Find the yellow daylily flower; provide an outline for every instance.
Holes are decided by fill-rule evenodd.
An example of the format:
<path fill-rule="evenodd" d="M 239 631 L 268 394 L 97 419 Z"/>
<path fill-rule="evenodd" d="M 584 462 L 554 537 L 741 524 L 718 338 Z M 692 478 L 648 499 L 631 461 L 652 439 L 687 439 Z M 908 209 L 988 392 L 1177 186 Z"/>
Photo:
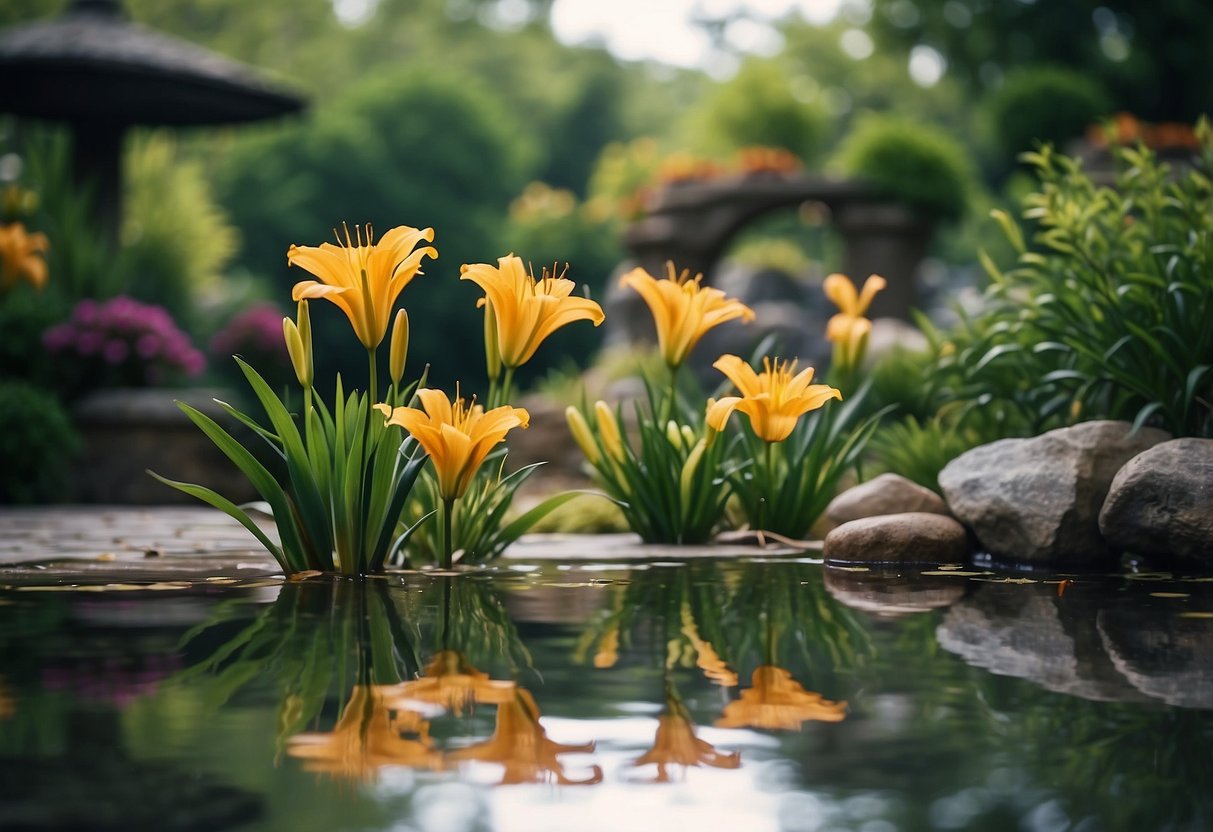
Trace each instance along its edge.
<path fill-rule="evenodd" d="M 433 769 L 441 768 L 441 755 L 434 750 L 428 733 L 429 725 L 417 712 L 393 707 L 385 699 L 382 687 L 357 685 L 333 731 L 300 734 L 288 739 L 287 752 L 290 756 L 303 760 L 307 770 L 345 778 L 365 780 L 373 776 L 378 768 L 386 766 L 406 766 Z"/>
<path fill-rule="evenodd" d="M 357 225 L 352 239 L 346 227 L 344 244 L 324 243 L 317 247 L 291 246 L 287 255 L 289 264 L 299 266 L 320 279 L 297 282 L 292 291 L 293 300 L 324 298 L 334 303 L 345 313 L 363 345 L 369 349 L 377 347 L 385 337 L 395 302 L 406 285 L 418 274 L 424 257 L 437 258 L 438 252 L 431 246 L 415 248 L 421 241 L 431 242 L 434 235 L 433 228 L 419 229 L 407 226 L 399 226 L 390 230 L 376 243 L 373 238 L 373 231 L 369 223 L 365 229 Z"/>
<path fill-rule="evenodd" d="M 457 394 L 453 402 L 440 390 L 422 388 L 416 394 L 423 408 L 401 407 L 392 408 L 383 403 L 373 406 L 386 416 L 386 424 L 400 426 L 409 432 L 429 455 L 437 473 L 440 494 L 444 500 L 457 499 L 465 493 L 479 467 L 492 449 L 503 440 L 511 429 L 529 426 L 529 414 L 525 409 L 508 406 L 498 407 L 486 412 L 482 406 L 474 403 L 469 404 Z"/>
<path fill-rule="evenodd" d="M 500 785 L 546 782 L 554 782 L 564 785 L 588 785 L 601 782 L 603 774 L 599 766 L 594 765 L 588 778 L 580 780 L 570 779 L 565 773 L 559 755 L 569 753 L 587 753 L 593 751 L 594 743 L 579 745 L 560 744 L 548 739 L 545 730 L 539 723 L 539 711 L 531 693 L 519 687 L 510 701 L 498 705 L 495 730 L 492 736 L 486 741 L 448 753 L 448 759 L 455 761 L 474 761 L 499 764 L 505 768 Z"/>
<path fill-rule="evenodd" d="M 393 706 L 407 708 L 410 701 L 440 706 L 460 716 L 471 703 L 499 704 L 512 701 L 516 686 L 512 681 L 490 679 L 487 674 L 474 667 L 461 652 L 451 650 L 442 650 L 435 654 L 427 666 L 421 678 L 401 683 L 388 689 L 388 700 Z"/>
<path fill-rule="evenodd" d="M 835 344 L 835 362 L 844 368 L 852 368 L 858 366 L 866 352 L 867 342 L 872 329 L 872 323 L 869 319 L 837 315 L 831 319 L 832 331 L 827 330 L 827 338 Z"/>
<path fill-rule="evenodd" d="M 873 274 L 868 277 L 861 290 L 857 291 L 853 282 L 843 274 L 836 273 L 828 276 L 823 283 L 823 291 L 840 311 L 827 322 L 826 338 L 834 344 L 848 342 L 853 336 L 853 330 L 857 320 L 865 317 L 875 295 L 887 286 L 886 278 Z"/>
<path fill-rule="evenodd" d="M 754 432 L 766 442 L 779 442 L 787 438 L 802 415 L 820 407 L 831 398 L 842 400 L 840 391 L 828 385 L 811 383 L 815 372 L 812 367 L 796 373 L 797 361 L 774 362 L 764 357 L 764 371 L 758 374 L 742 359 L 734 355 L 724 355 L 713 364 L 738 388 L 742 395 L 725 397 L 710 404 L 707 413 L 707 423 L 714 431 L 722 431 L 730 414 L 736 409 L 748 414 Z"/>
<path fill-rule="evenodd" d="M 727 704 L 721 719 L 716 722 L 717 727 L 739 728 L 748 727 L 772 730 L 799 730 L 804 721 L 840 722 L 845 719 L 847 703 L 826 700 L 818 693 L 806 690 L 783 668 L 773 665 L 763 665 L 756 668 L 752 676 L 752 688 L 741 690 L 740 699 Z"/>
<path fill-rule="evenodd" d="M 41 232 L 29 233 L 21 222 L 0 225 L 0 290 L 8 290 L 22 277 L 40 291 L 47 281 L 47 267 L 44 256 L 49 247 L 48 237 Z"/>
<path fill-rule="evenodd" d="M 620 284 L 635 290 L 649 307 L 655 322 L 660 352 L 667 365 L 673 368 L 680 367 L 704 334 L 713 328 L 731 320 L 753 321 L 755 314 L 749 307 L 716 288 L 702 286 L 702 275 L 697 275 L 692 279 L 687 271 L 676 274 L 672 263 L 667 263 L 667 277 L 659 281 L 642 268 L 633 269 L 621 278 Z"/>
<path fill-rule="evenodd" d="M 580 320 L 591 320 L 596 327 L 606 318 L 599 304 L 586 298 L 572 296 L 574 281 L 544 270 L 539 280 L 528 272 L 520 258 L 512 254 L 498 259 L 498 267 L 487 264 L 466 264 L 461 267 L 461 278 L 475 283 L 486 293 L 479 305 L 489 304 L 494 318 L 497 343 L 496 354 L 505 368 L 515 368 L 529 361 L 540 344 L 554 332 L 567 324 Z"/>
<path fill-rule="evenodd" d="M 740 765 L 740 752 L 725 753 L 718 751 L 710 744 L 695 735 L 695 726 L 684 706 L 674 698 L 667 698 L 667 710 L 658 717 L 658 726 L 653 747 L 632 762 L 636 768 L 651 763 L 657 766 L 657 774 L 653 782 L 670 782 L 668 767 L 679 766 L 683 768 L 705 766 L 724 769 L 737 769 Z"/>

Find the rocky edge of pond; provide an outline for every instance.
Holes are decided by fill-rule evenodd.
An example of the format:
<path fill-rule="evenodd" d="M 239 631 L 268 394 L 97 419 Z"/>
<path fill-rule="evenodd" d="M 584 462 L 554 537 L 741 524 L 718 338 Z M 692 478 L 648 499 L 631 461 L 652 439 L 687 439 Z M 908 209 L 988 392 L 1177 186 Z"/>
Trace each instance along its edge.
<path fill-rule="evenodd" d="M 943 497 L 896 474 L 885 474 L 839 495 L 827 509 L 827 518 L 839 524 L 825 538 L 824 557 L 830 563 L 936 564 L 963 560 L 976 549 L 1006 564 L 1047 567 L 1107 567 L 1122 551 L 1157 558 L 1185 567 L 1213 567 L 1213 439 L 1173 438 L 1164 431 L 1117 421 L 1093 421 L 1051 431 L 1035 437 L 1005 439 L 974 448 L 951 461 L 938 476 Z"/>

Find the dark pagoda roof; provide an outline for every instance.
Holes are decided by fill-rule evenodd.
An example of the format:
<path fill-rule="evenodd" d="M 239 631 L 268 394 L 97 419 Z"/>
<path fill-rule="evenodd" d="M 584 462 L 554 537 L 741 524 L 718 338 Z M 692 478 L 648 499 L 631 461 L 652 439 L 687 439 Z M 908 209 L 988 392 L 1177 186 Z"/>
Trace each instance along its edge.
<path fill-rule="evenodd" d="M 197 45 L 150 29 L 128 19 L 116 0 L 75 0 L 63 16 L 0 30 L 0 112 L 72 122 L 98 121 L 126 125 L 203 125 L 252 121 L 298 111 L 304 107 L 304 98 L 269 83 L 252 68 L 211 52 Z"/>

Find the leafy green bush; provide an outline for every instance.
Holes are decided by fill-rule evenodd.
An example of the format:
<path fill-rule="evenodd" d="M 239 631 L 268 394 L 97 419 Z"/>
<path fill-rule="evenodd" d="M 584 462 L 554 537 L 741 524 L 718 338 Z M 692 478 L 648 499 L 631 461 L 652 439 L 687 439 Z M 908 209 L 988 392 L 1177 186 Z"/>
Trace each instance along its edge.
<path fill-rule="evenodd" d="M 1107 94 L 1097 82 L 1088 75 L 1059 67 L 1045 65 L 1020 68 L 1009 73 L 1001 87 L 989 96 L 984 107 L 995 141 L 1007 160 L 1034 147 L 1037 142 L 1059 145 L 1082 134 L 1086 127 L 1111 111 L 1111 103 Z"/>
<path fill-rule="evenodd" d="M 62 404 L 50 393 L 25 381 L 0 381 L 0 457 L 4 462 L 0 469 L 0 503 L 30 503 L 61 499 L 70 461 L 81 442 Z"/>
<path fill-rule="evenodd" d="M 689 118 L 694 143 L 703 151 L 729 153 L 747 146 L 762 146 L 784 148 L 806 160 L 814 157 L 819 151 L 830 126 L 828 116 L 820 104 L 805 103 L 795 96 L 788 75 L 773 62 L 753 59 L 746 63 L 734 78 L 717 88 Z"/>
<path fill-rule="evenodd" d="M 980 443 L 971 432 L 963 431 L 938 419 L 922 421 L 913 416 L 907 416 L 898 421 L 882 426 L 874 436 L 869 446 L 869 453 L 880 469 L 898 474 L 939 493 L 938 474 L 951 460 Z"/>
<path fill-rule="evenodd" d="M 1174 172 L 1145 149 L 1118 149 L 1120 169 L 1113 188 L 1096 186 L 1075 161 L 1046 148 L 1022 157 L 1036 170 L 1040 189 L 1025 200 L 1024 217 L 1034 223 L 1030 239 L 1008 214 L 994 213 L 1020 256 L 1006 271 L 982 255 L 993 282 L 987 291 L 985 311 L 949 336 L 934 377 L 940 397 L 956 399 L 955 406 L 973 413 L 1002 407 L 1012 429 L 1027 424 L 1033 432 L 1060 424 L 1099 418 L 1123 419 L 1162 427 L 1177 435 L 1213 436 L 1213 229 L 1213 138 L 1206 124 L 1197 129 L 1204 148 L 1188 170 Z"/>
<path fill-rule="evenodd" d="M 967 205 L 974 178 L 971 163 L 964 149 L 947 134 L 924 124 L 873 115 L 859 119 L 854 130 L 843 140 L 837 162 L 844 173 L 868 182 L 882 194 L 942 220 L 956 220 L 962 216 Z"/>

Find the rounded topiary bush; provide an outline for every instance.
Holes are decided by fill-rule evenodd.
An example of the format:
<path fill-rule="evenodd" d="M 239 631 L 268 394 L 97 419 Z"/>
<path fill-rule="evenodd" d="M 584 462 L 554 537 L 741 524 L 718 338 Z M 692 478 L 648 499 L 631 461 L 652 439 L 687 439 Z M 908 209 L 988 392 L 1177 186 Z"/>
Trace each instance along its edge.
<path fill-rule="evenodd" d="M 5 462 L 0 468 L 0 503 L 34 503 L 61 499 L 69 464 L 81 442 L 64 407 L 52 393 L 22 381 L 1 381 L 0 386 L 0 458 Z"/>
<path fill-rule="evenodd" d="M 1009 72 L 1000 88 L 990 94 L 984 103 L 985 114 L 996 145 L 1008 162 L 1018 154 L 1032 149 L 1038 143 L 1062 144 L 1081 135 L 1087 127 L 1111 110 L 1110 98 L 1098 82 L 1083 74 L 1063 68 L 1043 65 L 1022 68 Z"/>
<path fill-rule="evenodd" d="M 971 160 L 963 148 L 947 134 L 934 128 L 900 119 L 872 115 L 862 119 L 842 143 L 837 162 L 843 173 L 871 184 L 882 195 L 902 202 L 937 219 L 958 220 L 966 208 L 973 179 Z"/>

